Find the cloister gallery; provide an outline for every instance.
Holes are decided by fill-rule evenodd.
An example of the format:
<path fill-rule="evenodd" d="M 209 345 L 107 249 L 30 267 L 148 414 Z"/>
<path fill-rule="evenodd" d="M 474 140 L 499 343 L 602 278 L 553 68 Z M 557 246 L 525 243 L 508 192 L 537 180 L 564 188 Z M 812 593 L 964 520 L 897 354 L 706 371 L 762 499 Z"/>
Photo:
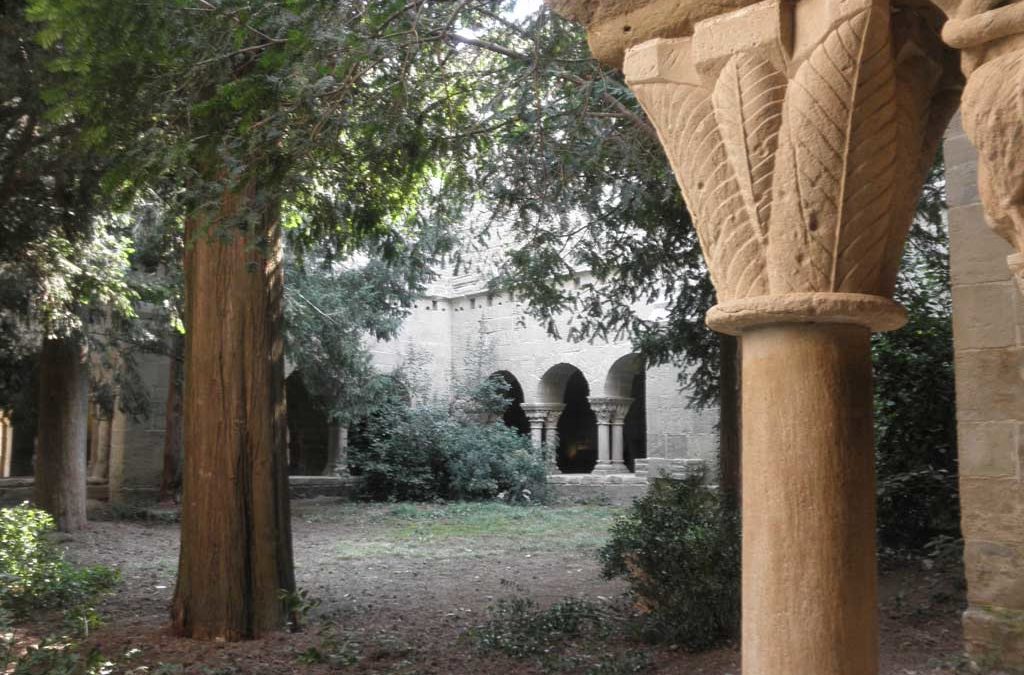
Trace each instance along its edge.
<path fill-rule="evenodd" d="M 1024 2 L 884 0 L 719 0 L 548 0 L 559 13 L 586 26 L 594 56 L 621 69 L 657 129 L 696 223 L 720 303 L 706 318 L 715 331 L 742 337 L 743 671 L 749 675 L 867 674 L 877 672 L 878 635 L 870 334 L 900 328 L 906 312 L 890 298 L 905 238 L 923 180 L 944 137 L 949 201 L 963 530 L 969 605 L 962 622 L 968 651 L 975 660 L 1010 669 L 1024 669 L 1024 155 Z M 636 485 L 660 469 L 679 474 L 716 459 L 713 416 L 686 412 L 673 369 L 643 369 L 624 343 L 559 343 L 523 318 L 513 297 L 489 295 L 474 279 L 447 277 L 417 306 L 400 340 L 376 348 L 380 365 L 394 364 L 412 345 L 427 352 L 439 396 L 481 335 L 487 338 L 493 374 L 508 380 L 517 402 L 505 420 L 539 441 L 557 440 L 553 483 Z M 109 448 L 109 480 L 94 476 L 112 500 L 137 498 L 159 482 L 160 417 L 140 425 L 120 416 L 96 423 L 95 439 Z M 328 440 L 314 419 L 289 431 L 310 438 L 298 473 L 323 473 Z M 4 475 L 27 473 L 18 466 L 17 429 L 4 424 Z M 155 359 L 144 368 L 159 410 L 167 365 Z M 288 393 L 301 398 L 299 376 Z"/>

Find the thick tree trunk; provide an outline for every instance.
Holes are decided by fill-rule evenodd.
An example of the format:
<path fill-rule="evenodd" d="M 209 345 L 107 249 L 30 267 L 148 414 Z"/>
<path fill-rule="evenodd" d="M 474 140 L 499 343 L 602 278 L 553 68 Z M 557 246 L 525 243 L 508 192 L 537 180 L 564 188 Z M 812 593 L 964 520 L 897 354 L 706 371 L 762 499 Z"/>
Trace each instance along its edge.
<path fill-rule="evenodd" d="M 183 493 L 179 573 L 172 611 L 175 633 L 198 639 L 248 640 L 284 626 L 287 607 L 280 593 L 294 593 L 294 582 L 285 451 L 284 365 L 281 324 L 283 279 L 280 250 L 280 234 L 276 211 L 265 211 L 254 237 L 247 236 L 231 219 L 254 206 L 249 194 L 225 194 L 218 212 L 190 218 L 185 227 L 188 246 L 185 258 L 186 310 Z"/>
<path fill-rule="evenodd" d="M 85 345 L 75 338 L 47 339 L 43 341 L 39 367 L 40 401 L 38 419 L 38 437 L 34 476 L 34 498 L 37 505 L 52 515 L 61 531 L 81 530 L 86 524 L 86 465 L 89 383 Z"/>
<path fill-rule="evenodd" d="M 719 465 L 719 484 L 732 503 L 738 504 L 741 487 L 741 437 L 740 374 L 739 341 L 737 337 L 722 334 L 720 338 L 720 413 L 719 428 L 720 442 Z"/>
<path fill-rule="evenodd" d="M 159 497 L 160 501 L 169 501 L 175 499 L 181 484 L 181 461 L 183 454 L 183 389 L 184 383 L 183 372 L 185 341 L 184 337 L 176 332 L 172 338 L 169 366 L 168 387 L 165 415 L 165 427 L 162 476 Z"/>
<path fill-rule="evenodd" d="M 327 457 L 323 472 L 323 476 L 348 475 L 348 468 L 347 450 L 348 446 L 348 427 L 335 424 L 328 424 L 328 438 Z"/>

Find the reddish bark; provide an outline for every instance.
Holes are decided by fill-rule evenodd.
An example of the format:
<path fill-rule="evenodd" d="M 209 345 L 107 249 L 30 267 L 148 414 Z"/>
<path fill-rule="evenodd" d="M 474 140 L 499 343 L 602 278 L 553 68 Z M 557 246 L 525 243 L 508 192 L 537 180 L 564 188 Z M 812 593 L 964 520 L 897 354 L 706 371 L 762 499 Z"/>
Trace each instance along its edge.
<path fill-rule="evenodd" d="M 280 232 L 276 209 L 264 211 L 253 237 L 229 221 L 252 207 L 252 193 L 225 193 L 218 212 L 197 215 L 186 222 L 186 315 L 183 496 L 179 572 L 172 609 L 173 627 L 177 634 L 198 639 L 237 640 L 255 638 L 284 626 L 287 610 L 280 594 L 295 592 L 286 468 L 282 304 L 283 274 L 281 265 Z"/>

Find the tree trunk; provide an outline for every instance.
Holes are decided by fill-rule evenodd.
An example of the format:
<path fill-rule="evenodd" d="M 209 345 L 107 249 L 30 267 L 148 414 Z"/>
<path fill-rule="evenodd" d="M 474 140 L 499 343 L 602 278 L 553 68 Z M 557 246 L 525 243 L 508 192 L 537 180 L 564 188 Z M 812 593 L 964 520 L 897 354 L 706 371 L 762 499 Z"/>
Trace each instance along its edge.
<path fill-rule="evenodd" d="M 40 356 L 39 376 L 40 388 L 37 446 L 34 476 L 34 498 L 37 506 L 52 514 L 60 531 L 82 530 L 86 524 L 86 468 L 89 380 L 85 346 L 78 339 L 68 337 L 56 339 L 45 338 Z"/>
<path fill-rule="evenodd" d="M 719 464 L 719 484 L 730 502 L 738 505 L 741 491 L 741 441 L 740 428 L 741 422 L 739 341 L 737 337 L 724 334 L 720 336 L 720 414 L 719 427 L 720 441 Z"/>
<path fill-rule="evenodd" d="M 186 316 L 183 491 L 179 574 L 172 608 L 173 628 L 178 635 L 199 639 L 232 641 L 257 637 L 284 626 L 287 611 L 281 593 L 295 593 L 286 469 L 282 305 L 283 275 L 281 264 L 280 233 L 276 209 L 265 209 L 250 237 L 233 220 L 256 206 L 250 191 L 224 194 L 219 211 L 196 214 L 186 222 Z"/>
<path fill-rule="evenodd" d="M 175 332 L 172 339 L 169 368 L 167 401 L 165 411 L 165 427 L 162 476 L 159 497 L 160 501 L 174 500 L 181 486 L 181 461 L 183 454 L 183 369 L 185 342 L 184 336 Z"/>
<path fill-rule="evenodd" d="M 323 476 L 348 475 L 348 468 L 347 450 L 348 444 L 348 427 L 336 424 L 328 424 L 328 437 L 327 458 L 323 472 Z"/>

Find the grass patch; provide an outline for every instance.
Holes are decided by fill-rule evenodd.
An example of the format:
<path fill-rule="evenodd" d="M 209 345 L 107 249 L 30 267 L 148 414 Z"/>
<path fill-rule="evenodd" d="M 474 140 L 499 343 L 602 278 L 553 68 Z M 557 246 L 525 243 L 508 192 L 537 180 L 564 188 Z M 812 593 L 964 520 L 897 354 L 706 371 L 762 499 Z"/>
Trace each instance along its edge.
<path fill-rule="evenodd" d="M 387 505 L 347 504 L 319 504 L 315 510 L 304 510 L 295 515 L 309 523 L 346 523 L 356 534 L 337 544 L 338 555 L 346 559 L 383 558 L 478 557 L 511 550 L 525 554 L 572 551 L 595 551 L 607 542 L 610 525 L 622 507 L 604 506 L 516 506 L 494 502 L 467 502 L 444 504 L 420 504 L 406 503 Z"/>

